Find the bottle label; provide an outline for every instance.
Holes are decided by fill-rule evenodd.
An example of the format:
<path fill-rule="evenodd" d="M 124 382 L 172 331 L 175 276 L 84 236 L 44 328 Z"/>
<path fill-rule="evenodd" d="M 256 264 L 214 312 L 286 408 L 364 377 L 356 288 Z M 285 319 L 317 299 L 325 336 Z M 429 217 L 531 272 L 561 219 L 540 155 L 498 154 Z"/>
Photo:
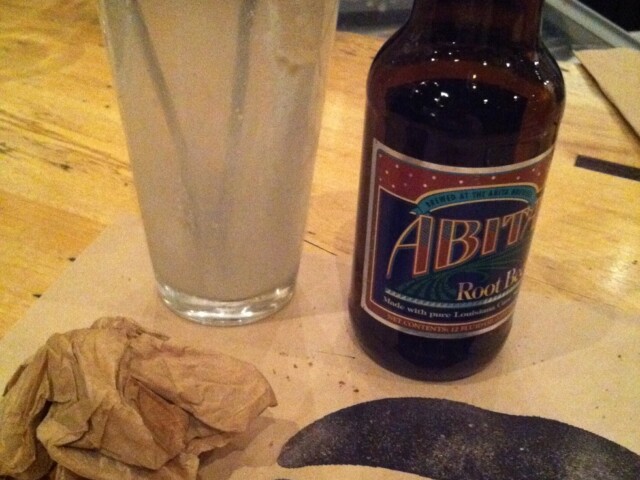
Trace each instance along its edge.
<path fill-rule="evenodd" d="M 430 163 L 403 155 L 374 140 L 365 256 L 364 283 L 361 305 L 373 317 L 391 328 L 418 336 L 437 338 L 460 338 L 478 335 L 496 328 L 509 319 L 513 312 L 552 154 L 552 149 L 539 156 L 514 165 L 486 168 L 453 167 Z"/>

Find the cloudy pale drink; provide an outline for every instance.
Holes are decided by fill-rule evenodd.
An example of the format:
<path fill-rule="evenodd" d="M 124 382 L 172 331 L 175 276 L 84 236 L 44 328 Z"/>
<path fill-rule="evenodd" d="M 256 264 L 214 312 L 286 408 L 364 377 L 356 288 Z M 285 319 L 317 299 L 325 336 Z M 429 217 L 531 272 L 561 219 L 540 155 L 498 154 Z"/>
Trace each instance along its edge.
<path fill-rule="evenodd" d="M 290 297 L 298 269 L 321 116 L 327 56 L 335 26 L 336 2 L 301 0 L 286 2 L 271 0 L 192 0 L 178 3 L 167 0 L 102 0 L 102 11 L 136 186 L 152 261 L 158 285 L 164 300 L 180 313 L 206 322 L 239 316 L 253 319 L 282 305 Z"/>

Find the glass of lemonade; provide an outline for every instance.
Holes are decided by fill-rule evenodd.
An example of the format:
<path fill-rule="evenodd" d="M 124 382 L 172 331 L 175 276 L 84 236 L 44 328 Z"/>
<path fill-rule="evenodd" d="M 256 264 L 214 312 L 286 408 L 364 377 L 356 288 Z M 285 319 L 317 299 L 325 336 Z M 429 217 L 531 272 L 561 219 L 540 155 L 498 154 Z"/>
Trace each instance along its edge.
<path fill-rule="evenodd" d="M 119 98 L 119 104 L 148 245 L 160 295 L 165 303 L 179 315 L 202 323 L 225 325 L 249 323 L 277 311 L 291 299 L 299 265 L 314 162 L 321 121 L 327 63 L 336 22 L 338 0 L 100 0 L 100 13 Z"/>

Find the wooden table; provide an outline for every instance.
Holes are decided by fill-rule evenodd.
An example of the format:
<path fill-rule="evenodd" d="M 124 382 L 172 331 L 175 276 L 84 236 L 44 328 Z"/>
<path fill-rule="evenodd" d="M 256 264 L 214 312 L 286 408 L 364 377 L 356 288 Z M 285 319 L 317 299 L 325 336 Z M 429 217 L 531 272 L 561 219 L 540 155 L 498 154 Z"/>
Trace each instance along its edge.
<path fill-rule="evenodd" d="M 0 0 L 0 337 L 5 334 L 74 259 L 120 214 L 138 211 L 119 115 L 94 0 Z M 575 167 L 576 155 L 596 157 L 640 168 L 640 142 L 579 64 L 562 64 L 568 93 L 566 113 L 526 274 L 528 286 L 548 295 L 570 298 L 585 303 L 608 304 L 626 313 L 640 313 L 640 183 Z M 364 85 L 368 67 L 381 42 L 377 39 L 339 32 L 335 43 L 323 128 L 305 240 L 340 256 L 351 257 L 364 106 Z"/>

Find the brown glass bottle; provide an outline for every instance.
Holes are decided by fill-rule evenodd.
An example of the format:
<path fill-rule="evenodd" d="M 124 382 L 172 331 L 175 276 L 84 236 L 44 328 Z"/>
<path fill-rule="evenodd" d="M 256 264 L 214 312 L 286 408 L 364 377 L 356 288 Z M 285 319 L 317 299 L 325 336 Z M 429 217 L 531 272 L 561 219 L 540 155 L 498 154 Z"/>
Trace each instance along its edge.
<path fill-rule="evenodd" d="M 552 151 L 564 107 L 564 85 L 559 67 L 538 38 L 543 0 L 416 0 L 408 22 L 384 45 L 372 63 L 367 86 L 367 104 L 353 272 L 349 309 L 355 334 L 364 350 L 379 364 L 399 374 L 424 380 L 453 380 L 478 372 L 498 354 L 511 328 L 513 308 Z M 380 284 L 394 275 L 395 262 L 412 263 L 412 289 L 425 288 L 436 290 L 430 277 L 448 278 L 449 299 L 433 311 L 419 294 L 416 298 Z M 406 183 L 419 177 L 423 190 L 411 196 Z M 475 259 L 467 271 L 463 261 L 475 251 Z M 513 273 L 498 275 L 500 266 L 509 264 Z M 520 180 L 520 173 L 538 176 L 534 182 Z M 439 325 L 439 318 L 431 323 L 430 316 L 450 316 Z M 456 301 L 464 303 L 466 310 L 454 311 Z M 440 181 L 445 176 L 450 184 L 429 186 Z M 497 291 L 503 300 L 488 302 Z M 497 205 L 502 211 L 486 213 Z M 394 174 L 396 181 L 382 178 Z M 478 198 L 474 203 L 461 199 Z M 437 242 L 450 242 L 441 248 Z M 452 186 L 456 180 L 461 189 Z M 411 316 L 418 311 L 420 319 Z"/>

